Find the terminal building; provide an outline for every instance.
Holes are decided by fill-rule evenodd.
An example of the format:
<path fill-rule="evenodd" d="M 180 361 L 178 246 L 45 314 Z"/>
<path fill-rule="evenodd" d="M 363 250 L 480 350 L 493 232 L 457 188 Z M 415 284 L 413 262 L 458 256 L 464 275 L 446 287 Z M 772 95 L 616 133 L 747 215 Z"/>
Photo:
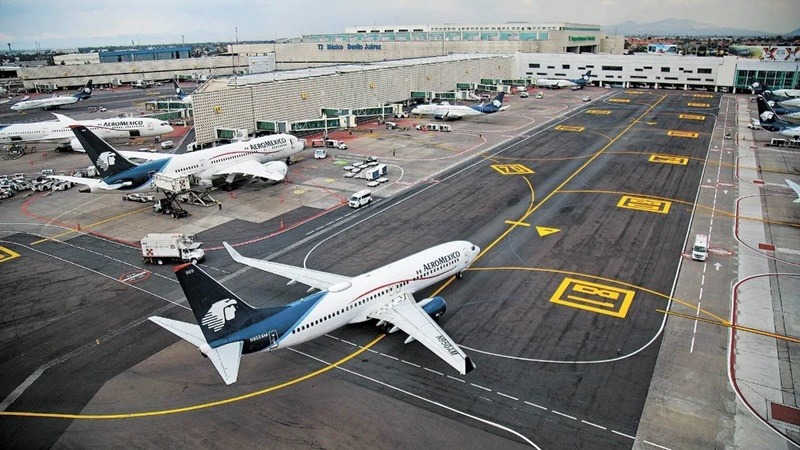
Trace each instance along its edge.
<path fill-rule="evenodd" d="M 126 83 L 142 80 L 165 80 L 201 74 L 212 79 L 192 94 L 197 144 L 206 145 L 218 139 L 220 129 L 245 130 L 249 133 L 286 131 L 297 132 L 292 122 L 321 120 L 324 111 L 363 111 L 409 100 L 414 92 L 443 92 L 456 90 L 457 85 L 477 85 L 486 80 L 513 80 L 531 85 L 539 78 L 578 78 L 591 69 L 591 84 L 615 87 L 638 87 L 722 90 L 739 93 L 757 79 L 775 88 L 792 88 L 800 84 L 800 61 L 762 61 L 734 56 L 716 57 L 679 56 L 668 52 L 624 55 L 624 36 L 608 34 L 597 25 L 569 23 L 514 23 L 374 26 L 347 28 L 344 33 L 305 35 L 290 42 L 263 44 L 230 44 L 228 56 L 188 58 L 188 47 L 177 47 L 148 54 L 134 53 L 110 55 L 123 62 L 102 62 L 109 59 L 99 55 L 100 63 L 18 69 L 26 88 L 46 84 L 74 88 L 91 79 L 97 84 Z M 336 114 L 326 115 L 335 126 Z M 503 89 L 502 83 L 484 90 Z"/>

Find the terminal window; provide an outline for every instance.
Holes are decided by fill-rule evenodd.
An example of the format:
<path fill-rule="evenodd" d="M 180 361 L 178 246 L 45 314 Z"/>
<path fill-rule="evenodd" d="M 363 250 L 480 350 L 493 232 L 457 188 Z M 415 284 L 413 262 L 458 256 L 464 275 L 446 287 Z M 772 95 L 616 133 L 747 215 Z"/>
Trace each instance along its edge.
<path fill-rule="evenodd" d="M 698 74 L 710 74 L 712 73 L 712 69 L 708 68 L 698 68 L 697 71 Z"/>
<path fill-rule="evenodd" d="M 570 65 L 568 64 L 563 64 L 562 67 L 562 69 L 570 69 Z"/>
<path fill-rule="evenodd" d="M 661 67 L 661 72 L 670 72 L 670 67 Z"/>
<path fill-rule="evenodd" d="M 540 68 L 540 64 L 538 63 L 529 63 L 529 68 Z"/>
<path fill-rule="evenodd" d="M 623 70 L 622 66 L 602 66 L 602 70 L 607 71 L 621 71 Z"/>

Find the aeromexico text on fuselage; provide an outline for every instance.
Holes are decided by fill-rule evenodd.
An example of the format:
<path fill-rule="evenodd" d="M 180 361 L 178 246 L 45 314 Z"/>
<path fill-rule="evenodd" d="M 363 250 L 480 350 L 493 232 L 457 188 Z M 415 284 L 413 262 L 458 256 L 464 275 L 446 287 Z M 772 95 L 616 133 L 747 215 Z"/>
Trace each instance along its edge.
<path fill-rule="evenodd" d="M 456 251 L 450 254 L 442 256 L 431 262 L 423 264 L 423 269 L 426 271 L 434 269 L 443 264 L 445 264 L 458 259 L 461 255 L 460 251 Z"/>
<path fill-rule="evenodd" d="M 287 138 L 279 138 L 273 140 L 258 142 L 259 143 L 250 144 L 248 148 L 251 150 L 256 151 L 267 147 L 271 147 L 275 145 L 283 144 L 287 143 Z"/>

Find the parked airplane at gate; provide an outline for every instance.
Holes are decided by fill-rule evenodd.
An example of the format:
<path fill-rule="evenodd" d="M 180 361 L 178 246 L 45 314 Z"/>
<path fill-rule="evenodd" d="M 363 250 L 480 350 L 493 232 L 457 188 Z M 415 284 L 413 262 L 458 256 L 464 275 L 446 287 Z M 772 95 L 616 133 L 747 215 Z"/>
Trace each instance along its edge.
<path fill-rule="evenodd" d="M 588 83 L 591 77 L 591 70 L 588 70 L 581 78 L 569 80 L 570 79 L 537 79 L 535 84 L 539 87 L 544 87 L 554 89 L 577 86 L 577 87 L 582 88 Z"/>
<path fill-rule="evenodd" d="M 103 179 L 92 179 L 77 177 L 54 175 L 49 178 L 69 181 L 86 186 L 79 191 L 96 193 L 135 192 L 151 191 L 155 189 L 153 177 L 155 173 L 166 173 L 185 176 L 192 175 L 202 180 L 213 180 L 223 178 L 230 184 L 238 176 L 250 176 L 279 181 L 284 179 L 288 171 L 288 165 L 283 161 L 304 148 L 304 143 L 294 136 L 284 134 L 272 135 L 183 154 L 164 154 L 140 152 L 117 151 L 83 125 L 72 125 L 72 130 Z M 144 163 L 136 165 L 127 158 L 146 159 Z"/>
<path fill-rule="evenodd" d="M 172 79 L 175 90 L 177 98 L 184 103 L 189 104 L 193 103 L 192 102 L 192 96 L 190 95 L 185 94 L 181 87 L 179 85 L 177 81 L 177 80 Z"/>
<path fill-rule="evenodd" d="M 764 91 L 763 96 L 775 113 L 783 119 L 790 122 L 796 123 L 800 123 L 800 108 L 787 108 L 781 105 L 780 99 L 783 98 L 773 95 L 771 91 Z"/>
<path fill-rule="evenodd" d="M 508 106 L 503 106 L 504 93 L 500 92 L 493 101 L 470 106 L 466 105 L 451 105 L 447 102 L 443 102 L 438 104 L 425 104 L 416 106 L 411 112 L 412 114 L 427 115 L 434 115 L 434 118 L 440 120 L 457 120 L 467 116 L 475 116 L 493 113 L 506 110 Z"/>
<path fill-rule="evenodd" d="M 73 104 L 90 97 L 92 93 L 92 80 L 89 80 L 86 85 L 74 94 L 70 96 L 55 96 L 48 98 L 22 101 L 12 105 L 10 109 L 16 111 L 22 111 L 39 108 L 50 109 L 56 109 L 62 106 Z"/>
<path fill-rule="evenodd" d="M 54 113 L 57 121 L 48 121 L 16 124 L 0 125 L 0 143 L 7 144 L 14 144 L 30 142 L 52 142 L 67 145 L 74 151 L 83 151 L 83 148 L 70 127 L 72 125 L 82 125 L 90 129 L 99 137 L 103 139 L 118 139 L 138 137 L 151 137 L 171 133 L 174 128 L 163 120 L 151 118 L 120 118 L 81 120 L 74 120 L 64 115 Z"/>
<path fill-rule="evenodd" d="M 777 102 L 780 106 L 787 107 L 800 107 L 800 90 L 796 89 L 779 89 L 775 90 L 760 81 L 756 81 L 751 84 L 751 89 L 755 95 L 762 95 L 766 92 L 771 92 L 774 97 L 773 100 Z"/>
<path fill-rule="evenodd" d="M 416 302 L 413 293 L 454 275 L 458 276 L 470 266 L 480 252 L 478 247 L 466 241 L 454 241 L 433 247 L 362 275 L 350 277 L 241 256 L 229 244 L 223 243 L 235 261 L 290 279 L 290 284 L 298 281 L 320 291 L 281 307 L 254 308 L 243 301 L 195 265 L 185 264 L 174 269 L 195 316 L 197 325 L 155 316 L 150 320 L 199 348 L 200 352 L 209 358 L 227 385 L 237 382 L 241 354 L 292 347 L 331 332 L 345 325 L 378 319 L 378 325 L 392 324 L 389 334 L 400 329 L 409 335 L 405 344 L 417 340 L 463 375 L 476 368 L 471 360 L 433 319 L 445 313 L 446 303 L 440 296 Z"/>
<path fill-rule="evenodd" d="M 760 126 L 765 130 L 772 132 L 776 132 L 784 136 L 796 139 L 800 139 L 800 125 L 794 125 L 779 118 L 778 116 L 764 98 L 763 96 L 759 95 L 757 99 Z"/>

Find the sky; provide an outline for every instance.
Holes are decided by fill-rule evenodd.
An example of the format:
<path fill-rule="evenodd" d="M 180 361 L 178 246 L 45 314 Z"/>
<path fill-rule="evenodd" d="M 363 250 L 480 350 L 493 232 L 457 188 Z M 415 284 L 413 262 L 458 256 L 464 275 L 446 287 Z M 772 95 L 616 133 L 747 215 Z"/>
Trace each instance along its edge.
<path fill-rule="evenodd" d="M 189 1 L 153 0 L 117 1 L 105 0 L 0 0 L 0 45 L 10 43 L 13 50 L 40 48 L 71 48 L 90 45 L 149 45 L 186 42 L 235 41 L 237 30 L 239 41 L 299 37 L 304 34 L 343 32 L 346 26 L 502 22 L 572 22 L 610 26 L 627 21 L 647 23 L 669 18 L 689 19 L 714 25 L 779 33 L 786 33 L 800 27 L 800 0 L 592 0 L 588 1 L 520 0 L 411 0 L 389 1 L 363 0 L 316 1 L 310 0 L 193 0 Z"/>

